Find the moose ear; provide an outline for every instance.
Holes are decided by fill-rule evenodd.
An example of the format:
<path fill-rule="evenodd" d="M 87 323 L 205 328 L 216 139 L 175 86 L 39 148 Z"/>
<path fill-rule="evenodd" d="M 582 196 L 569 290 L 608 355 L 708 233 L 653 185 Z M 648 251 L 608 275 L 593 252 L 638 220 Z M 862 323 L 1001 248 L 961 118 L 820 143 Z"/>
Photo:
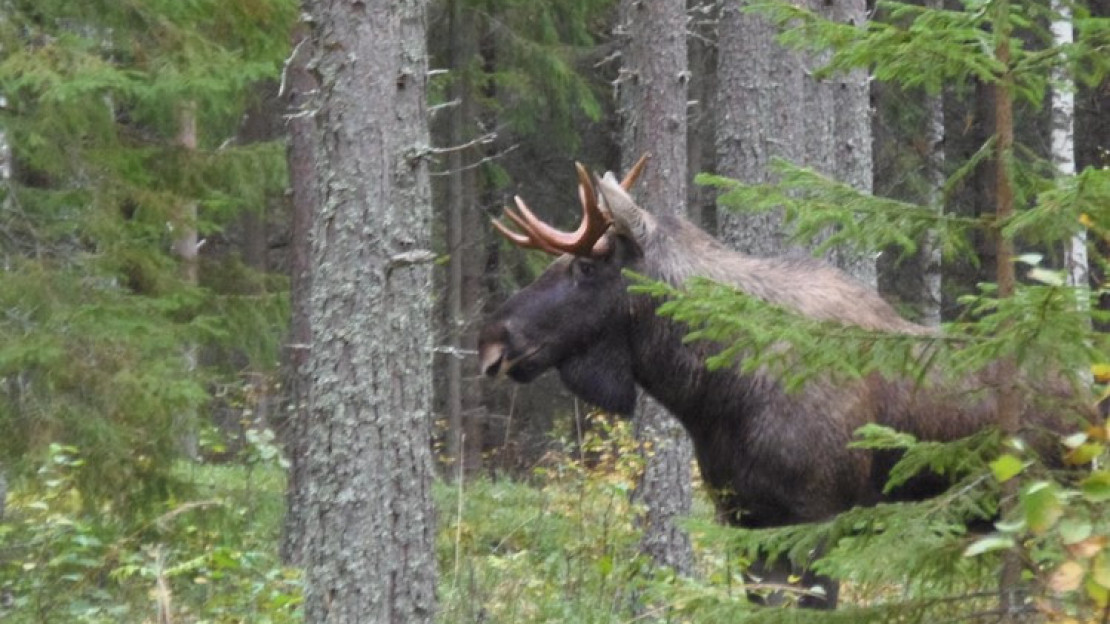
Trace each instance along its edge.
<path fill-rule="evenodd" d="M 621 344 L 621 337 L 614 336 L 594 345 L 586 352 L 569 359 L 559 366 L 560 378 L 569 390 L 579 398 L 608 412 L 629 416 L 634 412 L 636 401 L 636 389 L 632 374 L 631 357 L 626 344 Z"/>
<path fill-rule="evenodd" d="M 614 228 L 642 245 L 655 229 L 656 221 L 650 214 L 637 206 L 631 197 L 612 173 L 608 172 L 604 177 L 597 181 L 596 185 L 603 208 L 612 218 Z"/>

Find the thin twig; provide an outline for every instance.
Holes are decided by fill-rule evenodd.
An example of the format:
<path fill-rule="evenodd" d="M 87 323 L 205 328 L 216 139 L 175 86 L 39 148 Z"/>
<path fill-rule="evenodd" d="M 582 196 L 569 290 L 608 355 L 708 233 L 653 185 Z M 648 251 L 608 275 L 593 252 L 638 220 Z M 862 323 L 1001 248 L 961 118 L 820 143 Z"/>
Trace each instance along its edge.
<path fill-rule="evenodd" d="M 481 145 L 487 145 L 496 140 L 498 134 L 491 132 L 459 145 L 446 147 L 434 147 L 430 148 L 430 152 L 437 155 L 466 150 Z"/>
<path fill-rule="evenodd" d="M 499 159 L 518 148 L 520 144 L 513 144 L 501 152 L 485 157 L 475 162 L 457 169 L 438 172 L 431 172 L 430 175 L 436 177 L 452 175 L 456 173 L 476 168 L 488 162 Z"/>
<path fill-rule="evenodd" d="M 281 98 L 285 93 L 287 82 L 287 77 L 289 69 L 292 63 L 297 56 L 302 46 L 310 40 L 310 36 L 306 36 L 299 41 L 290 54 L 284 61 L 281 76 L 277 97 Z"/>

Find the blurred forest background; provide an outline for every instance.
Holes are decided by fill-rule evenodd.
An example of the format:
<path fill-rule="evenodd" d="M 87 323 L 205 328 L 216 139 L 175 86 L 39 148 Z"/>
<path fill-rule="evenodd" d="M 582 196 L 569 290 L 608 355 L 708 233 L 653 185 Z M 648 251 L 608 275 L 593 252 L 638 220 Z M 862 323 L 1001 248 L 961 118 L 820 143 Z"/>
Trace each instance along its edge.
<path fill-rule="evenodd" d="M 300 182 L 312 174 L 312 48 L 297 0 L 1 0 L 0 13 L 0 498 L 0 619 L 16 622 L 282 622 L 302 619 L 296 528 L 284 531 L 287 473 L 295 480 L 305 425 L 309 252 L 313 196 Z M 570 228 L 579 216 L 573 162 L 624 172 L 636 157 L 636 128 L 659 123 L 635 103 L 638 74 L 628 69 L 632 36 L 652 56 L 651 30 L 630 34 L 624 15 L 641 3 L 610 0 L 432 0 L 427 9 L 429 160 L 433 192 L 435 381 L 430 445 L 436 458 L 440 622 L 714 621 L 743 606 L 742 556 L 725 549 L 707 502 L 695 495 L 690 576 L 671 577 L 640 558 L 636 490 L 644 465 L 632 427 L 578 404 L 551 374 L 526 387 L 484 380 L 476 369 L 476 328 L 485 314 L 540 273 L 550 257 L 515 250 L 487 225 L 517 193 L 546 221 Z M 700 172 L 761 184 L 792 176 L 773 159 L 783 158 L 880 197 L 928 206 L 963 223 L 987 222 L 996 207 L 994 63 L 950 72 L 961 79 L 867 76 L 860 67 L 891 62 L 898 54 L 843 61 L 844 79 L 818 72 L 833 53 L 805 49 L 793 75 L 811 81 L 791 92 L 774 21 L 797 26 L 804 17 L 781 9 L 756 19 L 732 3 L 689 0 L 677 28 L 684 58 L 683 181 L 687 217 L 748 251 L 789 251 L 793 242 L 735 217 L 715 187 L 693 182 Z M 1105 275 L 1105 233 L 1107 178 L 1093 175 L 1110 165 L 1110 86 L 1105 80 L 1110 2 L 1095 0 L 1067 4 L 1081 50 L 1065 64 L 1074 75 L 1049 74 L 1058 6 L 1043 2 L 1006 3 L 1026 52 L 1015 71 L 1042 72 L 1014 90 L 1014 158 L 1022 161 L 1017 210 L 1034 206 L 1060 175 L 1078 181 L 1056 230 L 1038 221 L 1017 239 L 1018 253 L 1039 253 L 1036 269 L 1090 289 L 1097 330 Z M 966 295 L 995 280 L 997 246 L 987 230 L 960 226 L 964 245 L 908 228 L 910 240 L 862 254 L 831 251 L 825 256 L 875 286 L 909 318 L 933 325 L 973 316 Z M 1033 557 L 1061 600 L 1043 607 L 1040 617 L 1094 621 L 1108 602 L 1110 559 L 1104 513 L 1084 512 L 1067 523 L 1051 557 Z M 925 2 L 920 5 L 801 2 L 815 13 L 858 28 L 874 16 L 911 21 L 919 8 L 967 16 L 966 32 L 989 32 L 995 2 Z M 915 596 L 862 574 L 848 601 L 902 605 L 904 612 L 868 611 L 875 620 L 921 612 Z M 1053 138 L 1059 92 L 1073 93 L 1071 171 L 1057 170 Z M 1070 491 L 1094 505 L 1110 498 L 1110 479 L 1096 476 L 1086 489 L 1057 491 L 1059 504 L 1032 507 L 1058 527 Z M 1073 442 L 1087 462 L 1104 451 L 1105 432 Z M 778 147 L 760 155 L 750 149 L 751 127 L 772 135 L 761 142 Z M 844 44 L 846 38 L 806 31 L 800 44 Z M 1075 261 L 1075 233 L 1086 231 L 1090 260 Z M 962 54 L 935 51 L 938 67 Z M 982 550 L 1016 547 L 1013 539 L 986 544 Z M 967 44 L 990 49 L 990 38 L 968 37 Z M 645 179 L 665 175 L 649 160 Z"/>

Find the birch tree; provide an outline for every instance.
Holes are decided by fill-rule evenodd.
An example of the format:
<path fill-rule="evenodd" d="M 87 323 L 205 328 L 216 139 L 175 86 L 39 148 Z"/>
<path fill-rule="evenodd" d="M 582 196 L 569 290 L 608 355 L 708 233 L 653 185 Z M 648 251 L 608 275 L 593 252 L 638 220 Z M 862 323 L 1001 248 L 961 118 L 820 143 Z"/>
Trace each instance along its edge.
<path fill-rule="evenodd" d="M 1051 80 L 1051 155 L 1058 175 L 1064 177 L 1074 176 L 1076 172 L 1074 137 L 1075 113 L 1075 85 L 1065 64 L 1053 65 Z M 1064 265 L 1067 275 L 1067 282 L 1071 287 L 1087 289 L 1088 269 L 1087 247 L 1085 230 L 1078 230 L 1065 247 Z M 1053 0 L 1051 29 L 1053 46 L 1058 49 L 1072 46 L 1074 42 L 1071 8 L 1069 4 L 1058 0 Z M 1082 306 L 1086 296 L 1081 294 L 1079 298 Z"/>

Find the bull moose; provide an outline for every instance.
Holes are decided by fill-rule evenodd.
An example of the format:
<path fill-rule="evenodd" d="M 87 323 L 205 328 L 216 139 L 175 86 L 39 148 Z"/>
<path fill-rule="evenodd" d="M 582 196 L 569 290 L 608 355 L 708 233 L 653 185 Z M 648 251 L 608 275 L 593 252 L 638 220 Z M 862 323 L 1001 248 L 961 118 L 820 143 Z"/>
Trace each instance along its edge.
<path fill-rule="evenodd" d="M 947 441 L 970 435 L 992 424 L 994 406 L 988 392 L 970 400 L 965 394 L 921 389 L 911 380 L 889 379 L 877 374 L 849 383 L 816 380 L 789 394 L 768 372 L 739 373 L 736 369 L 708 370 L 704 362 L 714 346 L 683 341 L 687 327 L 656 314 L 658 300 L 629 292 L 625 269 L 678 287 L 692 277 L 710 278 L 813 319 L 839 322 L 878 331 L 926 335 L 932 330 L 901 318 L 879 295 L 836 269 L 812 259 L 766 259 L 735 253 L 681 217 L 654 215 L 638 207 L 627 192 L 642 168 L 642 161 L 621 183 L 610 173 L 598 180 L 578 164 L 579 191 L 584 217 L 576 232 L 563 232 L 539 220 L 517 196 L 517 211 L 504 210 L 516 230 L 494 219 L 494 226 L 517 246 L 542 250 L 558 256 L 537 280 L 508 299 L 483 325 L 478 342 L 481 371 L 525 383 L 554 367 L 574 395 L 605 410 L 626 415 L 633 411 L 637 384 L 677 416 L 691 438 L 700 469 L 723 521 L 752 529 L 820 521 L 855 506 L 873 505 L 891 498 L 882 491 L 893 462 L 886 456 L 848 446 L 856 429 L 876 422 L 927 440 Z M 805 571 L 801 582 L 822 587 L 824 595 L 803 597 L 802 606 L 833 608 L 837 601 L 838 583 Z M 1063 417 L 1025 407 L 1022 421 L 1034 427 L 1063 428 Z M 938 494 L 946 484 L 936 484 L 899 496 L 913 499 Z M 760 563 L 765 574 L 784 578 L 784 564 Z"/>

